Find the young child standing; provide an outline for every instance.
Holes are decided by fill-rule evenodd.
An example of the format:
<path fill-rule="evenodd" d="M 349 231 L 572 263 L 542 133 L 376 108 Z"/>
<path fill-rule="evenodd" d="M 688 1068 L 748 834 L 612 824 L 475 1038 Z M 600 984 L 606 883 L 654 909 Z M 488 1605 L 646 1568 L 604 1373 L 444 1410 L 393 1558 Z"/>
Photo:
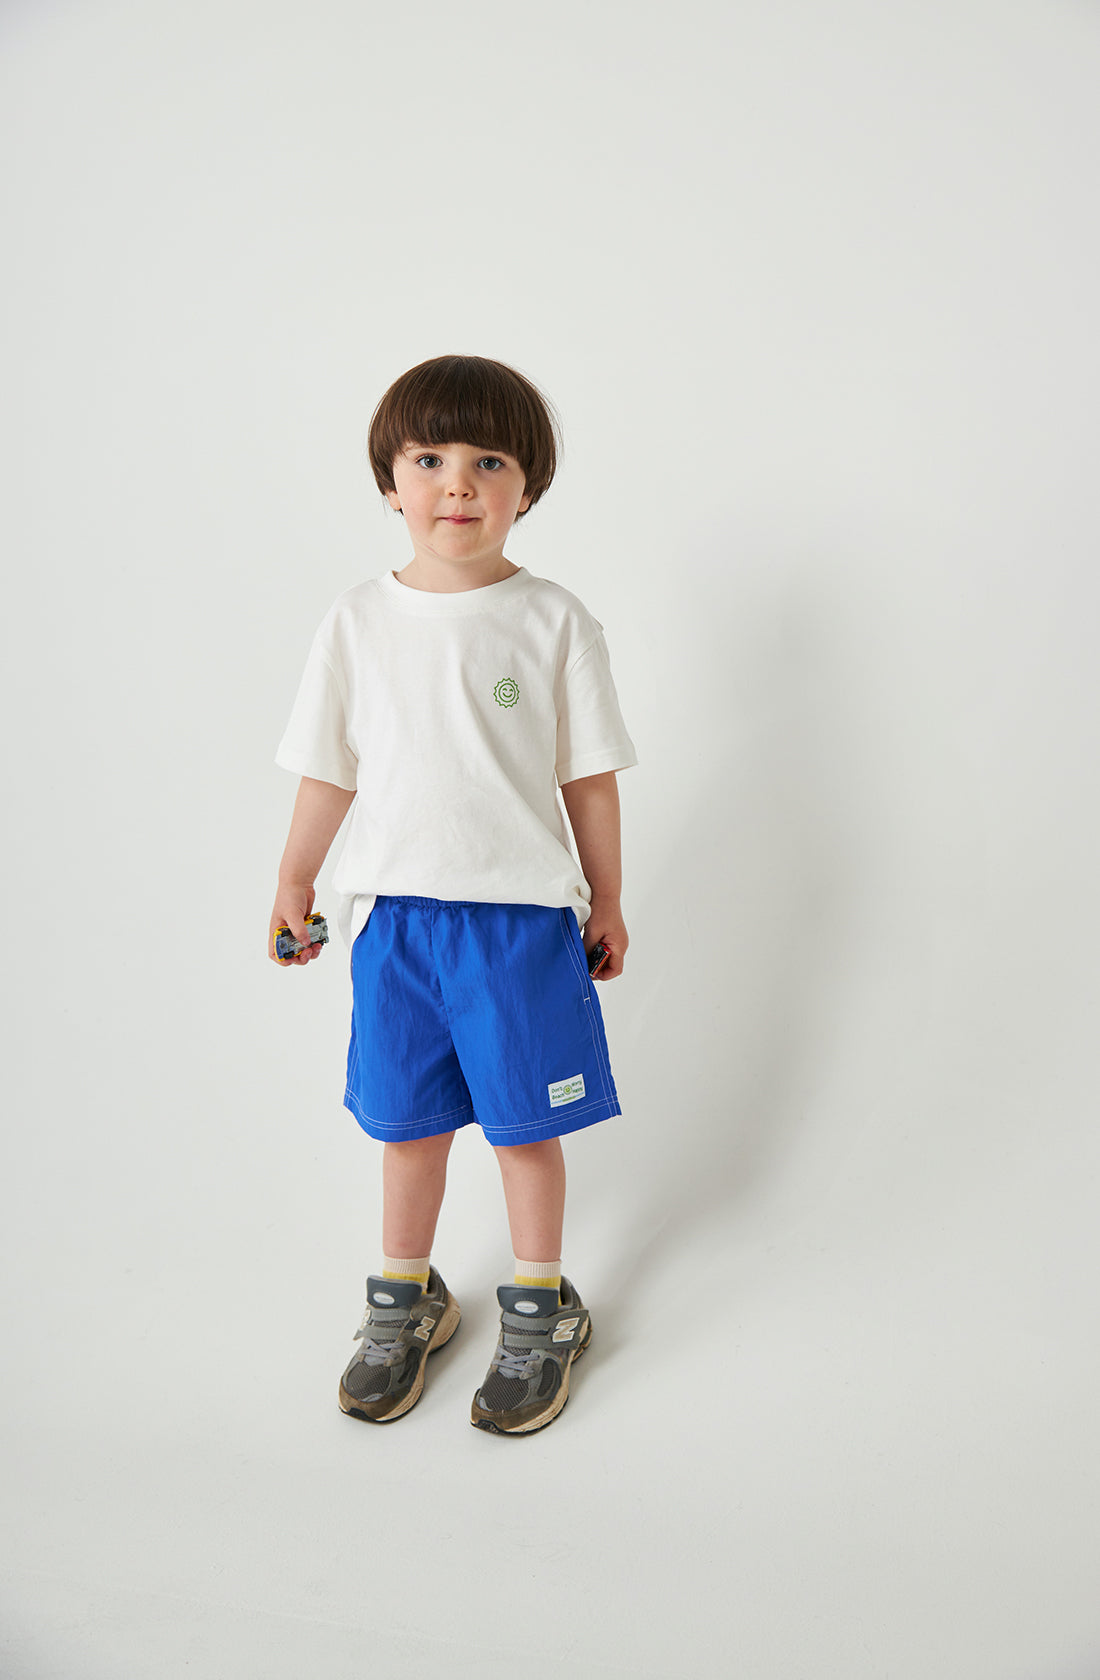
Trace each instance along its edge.
<path fill-rule="evenodd" d="M 501 1337 L 470 1414 L 474 1425 L 497 1433 L 528 1434 L 553 1421 L 568 1399 L 570 1366 L 591 1337 L 589 1313 L 561 1267 L 565 1182 L 561 1136 L 621 1113 L 586 955 L 599 941 L 611 954 L 599 978 L 620 975 L 628 941 L 622 912 L 617 771 L 637 762 L 614 691 L 602 629 L 572 594 L 508 561 L 503 549 L 512 526 L 548 489 L 556 468 L 555 427 L 542 395 L 515 370 L 484 358 L 446 355 L 409 370 L 386 392 L 372 420 L 368 451 L 378 487 L 405 520 L 414 555 L 404 569 L 355 586 L 339 597 L 317 632 L 277 762 L 301 776 L 271 921 L 268 952 L 282 923 L 306 946 L 316 876 L 349 808 L 355 805 L 334 881 L 351 956 L 353 1007 L 345 1102 L 365 1131 L 383 1143 L 383 1268 L 369 1279 L 359 1349 L 340 1379 L 339 1404 L 348 1415 L 383 1424 L 408 1413 L 422 1394 L 427 1357 L 458 1328 L 459 1308 L 430 1259 L 455 1129 L 476 1121 L 497 1152 L 515 1259 L 513 1284 L 500 1287 Z M 281 965 L 305 966 L 321 953 L 318 944 Z"/>

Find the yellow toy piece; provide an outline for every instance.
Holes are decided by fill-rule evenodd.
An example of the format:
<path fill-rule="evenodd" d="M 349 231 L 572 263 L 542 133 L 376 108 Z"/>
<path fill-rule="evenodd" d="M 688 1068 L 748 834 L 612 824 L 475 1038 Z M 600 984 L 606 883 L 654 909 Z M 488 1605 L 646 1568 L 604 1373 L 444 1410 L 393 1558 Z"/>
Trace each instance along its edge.
<path fill-rule="evenodd" d="M 274 950 L 277 961 L 284 962 L 299 954 L 306 947 L 294 938 L 288 926 L 282 925 L 276 929 L 274 940 Z M 310 946 L 329 943 L 329 933 L 325 917 L 319 913 L 313 912 L 305 918 L 306 925 L 311 931 Z"/>

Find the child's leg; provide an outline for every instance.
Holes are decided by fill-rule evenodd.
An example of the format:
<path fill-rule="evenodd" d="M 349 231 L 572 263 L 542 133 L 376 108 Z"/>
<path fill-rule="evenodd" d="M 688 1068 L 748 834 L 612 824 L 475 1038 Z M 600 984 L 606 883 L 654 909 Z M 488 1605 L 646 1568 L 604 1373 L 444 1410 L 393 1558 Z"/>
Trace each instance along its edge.
<path fill-rule="evenodd" d="M 566 1183 L 565 1165 L 560 1139 L 555 1138 L 514 1146 L 494 1146 L 501 1170 L 514 1255 L 524 1260 L 545 1263 L 560 1262 L 561 1255 Z"/>
<path fill-rule="evenodd" d="M 430 1138 L 386 1143 L 383 1158 L 383 1216 L 384 1276 L 373 1274 L 367 1280 L 368 1308 L 356 1338 L 362 1344 L 340 1378 L 339 1403 L 343 1412 L 366 1421 L 385 1424 L 406 1414 L 419 1401 L 424 1385 L 426 1356 L 445 1344 L 458 1327 L 461 1310 L 437 1272 L 431 1272 L 430 1256 L 446 1180 L 446 1164 L 454 1132 Z"/>
<path fill-rule="evenodd" d="M 451 1132 L 427 1138 L 385 1144 L 383 1158 L 383 1248 L 386 1257 L 411 1258 L 430 1256 L 446 1182 L 447 1161 L 455 1133 Z"/>
<path fill-rule="evenodd" d="M 560 1275 L 566 1170 L 559 1138 L 517 1146 L 495 1146 L 503 1178 L 516 1263 L 515 1284 L 497 1289 L 501 1310 L 500 1338 L 485 1380 L 474 1395 L 470 1421 L 479 1428 L 502 1434 L 524 1434 L 539 1430 L 554 1420 L 568 1400 L 571 1364 L 587 1345 L 591 1334 L 589 1314 L 573 1285 Z"/>

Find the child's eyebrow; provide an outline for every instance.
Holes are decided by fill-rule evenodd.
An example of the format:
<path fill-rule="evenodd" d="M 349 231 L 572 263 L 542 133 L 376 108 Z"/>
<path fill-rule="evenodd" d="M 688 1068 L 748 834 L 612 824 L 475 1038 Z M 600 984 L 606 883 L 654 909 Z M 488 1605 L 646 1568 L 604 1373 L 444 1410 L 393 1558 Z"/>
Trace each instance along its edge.
<path fill-rule="evenodd" d="M 450 445 L 409 442 L 405 445 L 403 452 L 407 454 L 437 453 L 442 449 L 446 449 Z M 467 446 L 486 456 L 498 456 L 517 459 L 504 449 L 476 444 L 467 444 Z M 466 440 L 452 440 L 452 442 L 463 442 Z"/>

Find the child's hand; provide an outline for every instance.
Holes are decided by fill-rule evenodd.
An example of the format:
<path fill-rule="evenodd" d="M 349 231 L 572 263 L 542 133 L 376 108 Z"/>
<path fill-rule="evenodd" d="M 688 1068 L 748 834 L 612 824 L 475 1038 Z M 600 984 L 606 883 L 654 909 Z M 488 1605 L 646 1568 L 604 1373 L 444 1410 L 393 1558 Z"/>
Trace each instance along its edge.
<path fill-rule="evenodd" d="M 603 943 L 610 953 L 609 959 L 595 977 L 598 983 L 614 978 L 623 972 L 624 960 L 629 941 L 618 900 L 600 900 L 593 898 L 589 917 L 583 929 L 583 942 L 587 955 L 597 943 Z"/>
<path fill-rule="evenodd" d="M 305 965 L 319 956 L 324 947 L 320 944 L 310 944 L 310 934 L 305 925 L 305 918 L 313 909 L 315 894 L 313 888 L 280 883 L 269 926 L 268 957 L 282 968 Z M 297 955 L 281 961 L 275 956 L 274 944 L 277 928 L 287 925 L 294 937 L 307 947 Z"/>

